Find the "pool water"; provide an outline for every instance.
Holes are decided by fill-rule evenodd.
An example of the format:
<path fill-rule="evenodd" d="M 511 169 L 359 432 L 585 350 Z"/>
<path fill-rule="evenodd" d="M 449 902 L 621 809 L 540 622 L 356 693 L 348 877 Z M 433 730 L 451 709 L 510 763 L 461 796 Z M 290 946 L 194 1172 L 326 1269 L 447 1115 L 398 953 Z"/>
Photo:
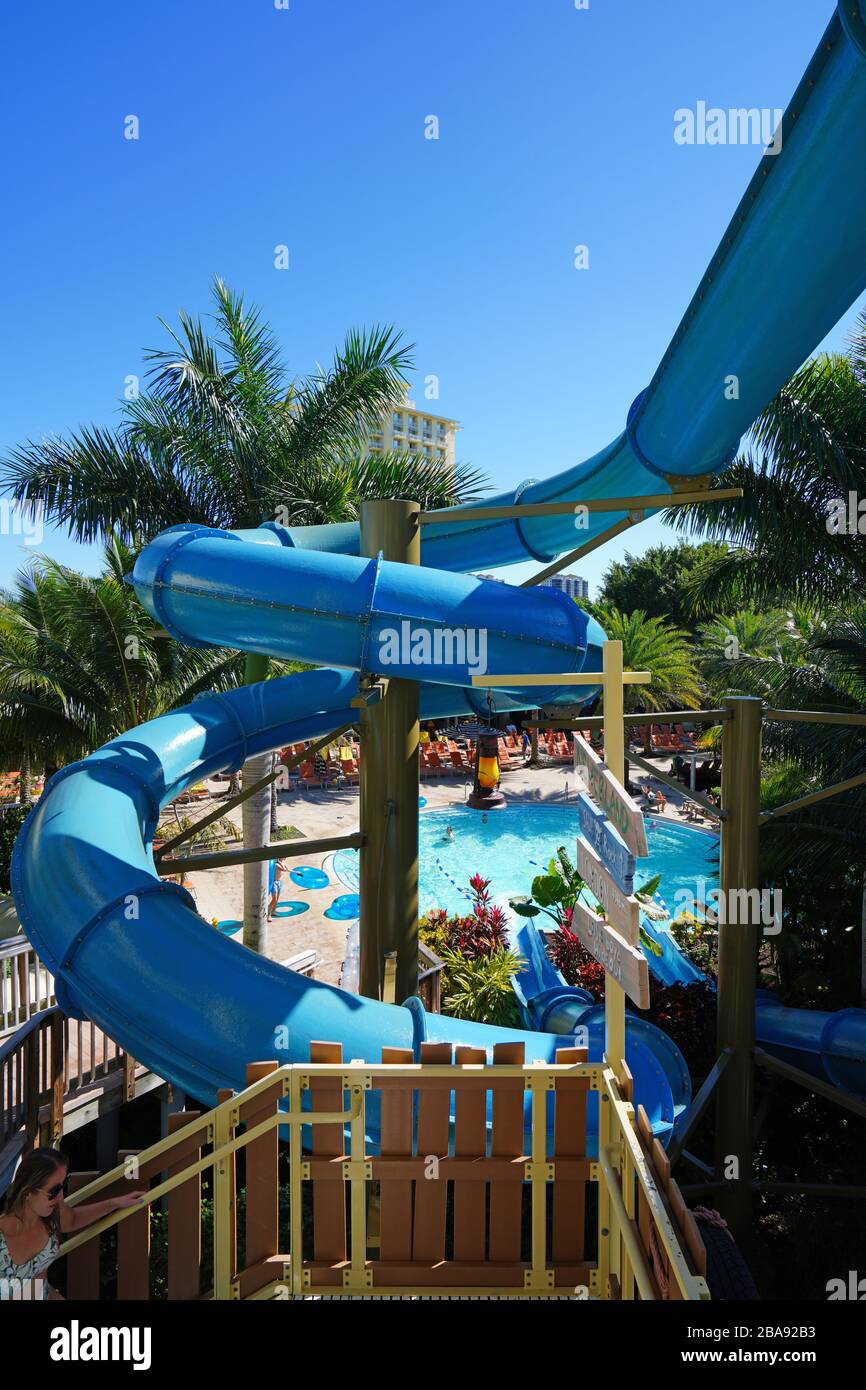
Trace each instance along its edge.
<path fill-rule="evenodd" d="M 510 897 L 531 893 L 532 878 L 544 871 L 559 846 L 563 844 L 574 862 L 580 823 L 575 807 L 520 804 L 489 812 L 485 822 L 481 812 L 460 806 L 419 816 L 419 909 L 422 914 L 437 906 L 451 913 L 466 913 L 473 902 L 468 880 L 477 872 L 491 881 L 491 899 L 505 906 Z M 688 893 L 690 900 L 701 894 L 700 881 L 705 880 L 708 888 L 717 884 L 717 836 L 653 817 L 646 822 L 649 857 L 638 861 L 634 884 L 637 888 L 658 872 L 662 877 L 657 896 L 672 911 L 678 889 Z M 350 891 L 358 892 L 358 851 L 341 849 L 333 859 L 333 873 Z M 455 836 L 450 842 L 444 834 L 450 824 Z"/>

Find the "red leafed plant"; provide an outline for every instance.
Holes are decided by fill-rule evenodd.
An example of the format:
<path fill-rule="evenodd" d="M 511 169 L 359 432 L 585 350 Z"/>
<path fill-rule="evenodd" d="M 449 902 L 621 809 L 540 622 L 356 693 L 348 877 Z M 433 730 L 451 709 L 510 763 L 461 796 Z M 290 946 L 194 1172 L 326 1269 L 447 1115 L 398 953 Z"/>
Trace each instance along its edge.
<path fill-rule="evenodd" d="M 455 951 L 468 960 L 492 955 L 495 951 L 508 948 L 507 916 L 498 905 L 490 903 L 489 890 L 490 882 L 477 873 L 468 881 L 473 893 L 473 904 L 471 912 L 465 916 L 451 916 L 443 909 L 433 909 L 426 914 L 421 923 L 422 938 L 436 952 L 447 950 Z"/>
<path fill-rule="evenodd" d="M 605 974 L 603 966 L 583 947 L 578 938 L 564 923 L 560 928 L 547 936 L 547 948 L 550 959 L 568 983 L 589 990 L 599 1003 L 604 1000 L 604 984 Z M 567 909 L 568 921 L 571 917 L 571 910 Z"/>

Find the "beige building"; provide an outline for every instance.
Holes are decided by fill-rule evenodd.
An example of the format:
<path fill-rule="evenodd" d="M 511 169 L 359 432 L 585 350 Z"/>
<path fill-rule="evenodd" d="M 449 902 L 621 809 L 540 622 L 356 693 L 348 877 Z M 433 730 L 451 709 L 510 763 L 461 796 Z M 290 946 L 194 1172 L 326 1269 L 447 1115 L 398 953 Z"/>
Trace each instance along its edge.
<path fill-rule="evenodd" d="M 371 451 L 406 451 L 422 453 L 452 470 L 455 462 L 455 435 L 460 426 L 459 422 L 418 409 L 409 396 L 409 389 L 406 385 L 402 400 L 383 418 L 381 428 L 370 435 L 369 444 Z"/>

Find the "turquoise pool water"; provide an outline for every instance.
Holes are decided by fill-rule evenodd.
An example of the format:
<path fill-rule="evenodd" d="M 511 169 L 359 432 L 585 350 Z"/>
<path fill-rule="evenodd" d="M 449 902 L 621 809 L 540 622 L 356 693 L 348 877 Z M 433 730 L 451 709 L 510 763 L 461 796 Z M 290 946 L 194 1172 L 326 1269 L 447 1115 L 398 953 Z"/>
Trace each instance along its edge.
<path fill-rule="evenodd" d="M 421 914 L 437 906 L 452 912 L 466 912 L 472 900 L 468 882 L 476 871 L 491 880 L 491 897 L 504 905 L 509 897 L 529 893 L 533 877 L 544 870 L 560 844 L 564 845 L 574 860 L 579 826 L 577 810 L 568 806 L 540 806 L 521 804 L 490 812 L 485 823 L 480 812 L 463 807 L 427 812 L 419 817 L 420 882 L 419 903 Z M 647 823 L 649 858 L 639 861 L 635 881 L 637 887 L 658 872 L 663 876 L 658 895 L 670 909 L 674 907 L 676 890 L 683 889 L 693 898 L 703 878 L 709 887 L 716 885 L 718 842 L 716 836 L 653 817 Z M 358 892 L 358 852 L 353 850 L 340 850 L 333 859 L 333 873 L 350 891 Z M 449 823 L 455 832 L 451 842 L 444 834 Z"/>

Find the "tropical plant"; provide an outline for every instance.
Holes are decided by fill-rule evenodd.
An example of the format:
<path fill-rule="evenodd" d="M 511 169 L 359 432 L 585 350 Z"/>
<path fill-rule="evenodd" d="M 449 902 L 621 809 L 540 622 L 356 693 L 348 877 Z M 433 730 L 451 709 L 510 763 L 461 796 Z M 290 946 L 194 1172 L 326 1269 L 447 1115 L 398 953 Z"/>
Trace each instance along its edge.
<path fill-rule="evenodd" d="M 511 981 L 525 964 L 519 954 L 509 949 L 498 948 L 490 953 L 467 959 L 457 951 L 446 950 L 442 956 L 447 976 L 443 1001 L 443 1012 L 451 1016 L 478 1022 L 510 1027 L 520 1026 L 519 1010 Z"/>
<path fill-rule="evenodd" d="M 82 756 L 115 736 L 209 690 L 231 689 L 242 679 L 243 659 L 236 654 L 182 646 L 169 639 L 139 603 L 124 577 L 133 564 L 133 552 L 124 541 L 113 537 L 105 547 L 103 572 L 95 577 L 84 575 L 52 559 L 39 557 L 18 578 L 15 591 L 0 598 L 0 744 L 8 754 L 27 750 L 36 765 L 47 768 Z"/>
<path fill-rule="evenodd" d="M 476 874 L 469 880 L 474 895 L 472 911 L 466 915 L 449 915 L 445 909 L 432 909 L 422 917 L 419 927 L 422 941 L 437 955 L 453 950 L 468 960 L 508 947 L 507 918 L 501 908 L 489 901 L 489 881 Z"/>
<path fill-rule="evenodd" d="M 551 919 L 560 933 L 577 941 L 571 929 L 575 905 L 582 900 L 588 909 L 603 916 L 603 909 L 593 898 L 585 882 L 576 870 L 564 846 L 559 846 L 556 857 L 549 861 L 547 873 L 534 877 L 531 888 L 531 896 L 521 895 L 509 899 L 509 905 L 517 915 L 531 919 L 543 914 Z M 669 914 L 653 900 L 661 881 L 661 875 L 656 874 L 634 893 L 644 915 L 654 920 L 665 920 Z M 661 954 L 660 948 L 650 935 L 640 926 L 640 944 L 653 955 Z"/>
<path fill-rule="evenodd" d="M 258 527 L 265 517 L 302 525 L 356 519 L 363 498 L 411 496 L 425 507 L 441 507 L 479 495 L 482 476 L 461 464 L 450 470 L 417 453 L 381 454 L 366 451 L 369 432 L 398 399 L 412 356 L 393 327 L 351 331 L 329 367 L 300 380 L 289 377 L 284 369 L 277 337 L 258 311 L 217 278 L 213 281 L 213 333 L 200 318 L 181 312 L 177 331 L 160 320 L 172 340 L 168 347 L 147 351 L 146 390 L 123 403 L 121 425 L 114 431 L 93 425 L 56 440 L 30 441 L 8 454 L 0 480 L 22 502 L 41 502 L 48 517 L 82 542 L 115 533 L 147 540 L 167 526 L 186 522 L 226 528 Z"/>
<path fill-rule="evenodd" d="M 11 806 L 0 814 L 0 893 L 11 893 L 10 870 L 12 850 L 19 831 L 29 811 L 28 806 Z"/>
<path fill-rule="evenodd" d="M 693 641 L 688 633 L 665 622 L 660 618 L 647 616 L 642 610 L 626 613 L 603 604 L 591 604 L 593 614 L 603 626 L 608 639 L 622 641 L 624 668 L 634 670 L 650 670 L 653 680 L 647 684 L 629 684 L 624 689 L 624 707 L 626 712 L 637 711 L 657 712 L 673 708 L 698 708 L 701 701 L 701 686 L 695 660 Z"/>

